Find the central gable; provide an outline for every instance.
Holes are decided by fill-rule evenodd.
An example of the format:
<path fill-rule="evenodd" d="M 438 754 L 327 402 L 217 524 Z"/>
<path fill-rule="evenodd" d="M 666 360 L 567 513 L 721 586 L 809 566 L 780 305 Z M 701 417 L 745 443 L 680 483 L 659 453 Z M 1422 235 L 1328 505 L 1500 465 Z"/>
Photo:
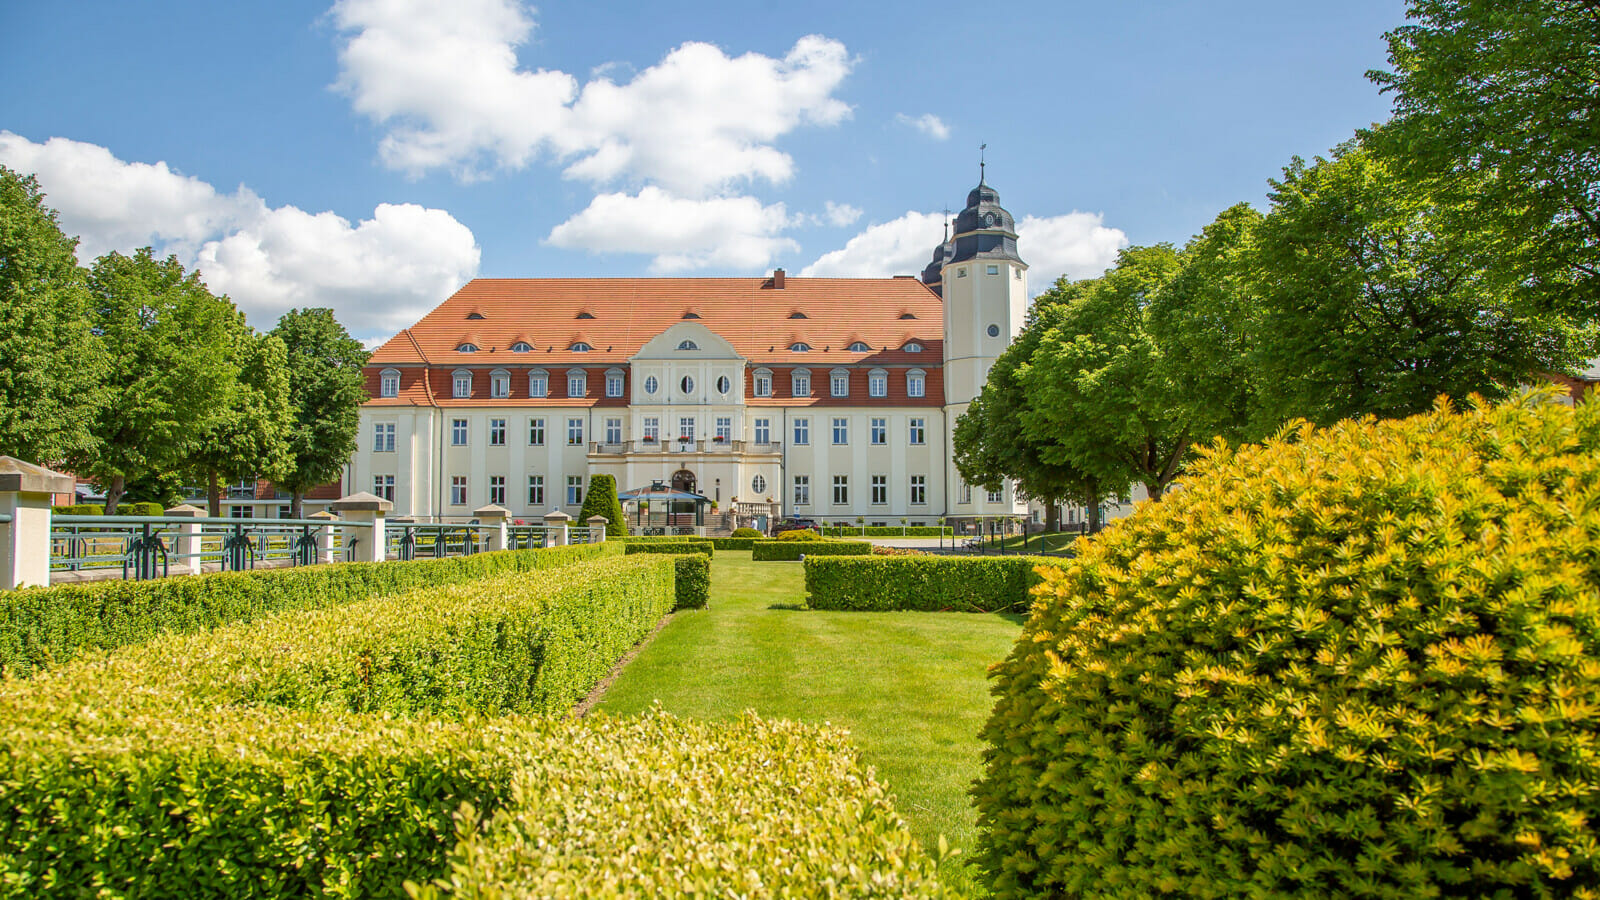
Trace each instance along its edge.
<path fill-rule="evenodd" d="M 660 334 L 646 342 L 628 361 L 664 361 L 713 359 L 746 361 L 729 341 L 717 334 L 705 325 L 697 322 L 681 322 L 670 327 Z"/>

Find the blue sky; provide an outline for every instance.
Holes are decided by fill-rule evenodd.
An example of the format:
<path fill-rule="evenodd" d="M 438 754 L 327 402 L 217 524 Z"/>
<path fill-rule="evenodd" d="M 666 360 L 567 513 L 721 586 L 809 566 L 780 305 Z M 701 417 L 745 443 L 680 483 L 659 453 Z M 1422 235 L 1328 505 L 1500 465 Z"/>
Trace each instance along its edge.
<path fill-rule="evenodd" d="M 791 273 L 878 275 L 919 271 L 938 240 L 942 207 L 958 208 L 977 179 L 977 145 L 988 143 L 989 179 L 1014 215 L 1035 291 L 1059 275 L 1092 276 L 1126 243 L 1181 242 L 1238 200 L 1261 203 L 1270 178 L 1294 155 L 1321 154 L 1390 110 L 1363 73 L 1386 63 L 1382 33 L 1404 22 L 1400 0 L 1330 3 L 1194 2 L 918 4 L 576 3 L 532 7 L 507 0 L 325 0 L 263 4 L 79 2 L 0 7 L 0 29 L 12 37 L 0 62 L 0 164 L 36 173 L 69 232 L 83 236 L 82 256 L 152 244 L 199 268 L 264 327 L 290 306 L 333 305 L 358 337 L 381 340 L 474 276 L 753 275 L 784 265 Z"/>

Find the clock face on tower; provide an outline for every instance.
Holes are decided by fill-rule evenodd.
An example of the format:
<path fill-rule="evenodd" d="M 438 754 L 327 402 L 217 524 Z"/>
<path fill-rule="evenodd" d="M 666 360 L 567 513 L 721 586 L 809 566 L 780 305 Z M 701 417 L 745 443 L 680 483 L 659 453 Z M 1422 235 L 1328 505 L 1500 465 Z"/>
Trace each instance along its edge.
<path fill-rule="evenodd" d="M 984 221 L 987 226 L 993 226 L 997 218 L 992 214 L 985 214 Z"/>

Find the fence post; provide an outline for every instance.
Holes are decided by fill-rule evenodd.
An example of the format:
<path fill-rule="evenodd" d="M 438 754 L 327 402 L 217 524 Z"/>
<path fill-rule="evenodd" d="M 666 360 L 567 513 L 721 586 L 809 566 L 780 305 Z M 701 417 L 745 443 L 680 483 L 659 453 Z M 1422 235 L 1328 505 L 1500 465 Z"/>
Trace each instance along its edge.
<path fill-rule="evenodd" d="M 479 532 L 485 536 L 487 552 L 508 549 L 508 536 L 507 527 L 510 511 L 503 507 L 491 504 L 475 510 L 474 515 L 481 525 L 488 526 L 488 530 Z"/>
<path fill-rule="evenodd" d="M 601 543 L 605 541 L 606 537 L 606 527 L 610 520 L 604 516 L 596 515 L 590 517 L 587 521 L 589 527 L 590 543 Z"/>
<path fill-rule="evenodd" d="M 201 538 L 202 526 L 195 522 L 188 522 L 177 526 L 173 538 L 172 556 L 179 560 L 177 565 L 168 567 L 174 574 L 202 574 L 203 568 Z M 206 511 L 189 504 L 181 504 L 165 510 L 165 516 L 173 518 L 198 518 L 207 515 Z"/>
<path fill-rule="evenodd" d="M 334 546 L 334 529 L 333 525 L 323 524 L 318 533 L 318 562 L 326 564 L 336 561 L 336 552 Z M 315 513 L 310 514 L 305 518 L 327 522 L 338 521 L 338 516 L 327 510 L 322 510 Z"/>
<path fill-rule="evenodd" d="M 353 523 L 371 523 L 371 527 L 353 527 L 341 529 L 347 549 L 354 540 L 354 550 L 351 556 L 352 561 L 363 562 L 382 562 L 386 560 L 385 516 L 393 507 L 392 502 L 367 492 L 359 492 L 332 502 L 329 508 L 341 518 Z"/>
<path fill-rule="evenodd" d="M 550 540 L 549 546 L 566 546 L 568 542 L 567 527 L 573 517 L 559 510 L 555 510 L 542 517 L 547 529 L 547 540 Z"/>
<path fill-rule="evenodd" d="M 12 589 L 29 585 L 46 586 L 50 583 L 51 519 L 54 493 L 73 493 L 75 486 L 75 478 L 7 456 L 0 456 L 0 517 L 8 517 L 9 521 L 0 524 L 0 589 Z"/>

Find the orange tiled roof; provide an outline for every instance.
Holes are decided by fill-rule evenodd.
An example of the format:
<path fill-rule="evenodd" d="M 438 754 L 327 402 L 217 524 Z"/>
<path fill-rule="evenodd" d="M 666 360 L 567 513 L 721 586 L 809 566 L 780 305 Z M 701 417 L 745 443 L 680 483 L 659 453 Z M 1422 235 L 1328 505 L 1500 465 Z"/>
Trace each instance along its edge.
<path fill-rule="evenodd" d="M 624 362 L 652 338 L 696 312 L 699 323 L 725 338 L 754 365 L 811 367 L 862 363 L 937 367 L 942 360 L 942 308 L 940 298 L 915 278 L 855 279 L 787 277 L 781 289 L 769 278 L 474 279 L 413 326 L 388 341 L 373 354 L 368 366 L 409 365 L 605 366 Z M 511 353 L 509 347 L 519 339 L 533 345 L 532 353 Z M 912 354 L 899 349 L 911 339 L 922 343 L 925 352 Z M 580 340 L 595 348 L 589 353 L 572 352 L 566 348 Z M 856 340 L 871 346 L 871 352 L 849 352 L 845 348 Z M 787 347 L 798 340 L 812 345 L 811 352 L 791 352 Z M 481 351 L 461 354 L 455 348 L 470 341 Z"/>

